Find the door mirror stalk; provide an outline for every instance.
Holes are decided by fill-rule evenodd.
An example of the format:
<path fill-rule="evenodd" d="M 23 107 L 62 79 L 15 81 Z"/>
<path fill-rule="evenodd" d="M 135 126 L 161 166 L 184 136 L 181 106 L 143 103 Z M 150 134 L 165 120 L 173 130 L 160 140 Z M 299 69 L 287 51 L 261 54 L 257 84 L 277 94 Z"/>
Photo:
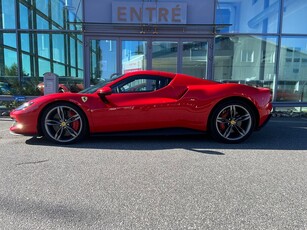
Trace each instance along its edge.
<path fill-rule="evenodd" d="M 103 102 L 107 104 L 110 103 L 107 99 L 106 97 L 107 95 L 111 95 L 112 93 L 112 89 L 110 87 L 106 86 L 105 86 L 101 88 L 97 91 L 98 96 L 100 97 Z"/>

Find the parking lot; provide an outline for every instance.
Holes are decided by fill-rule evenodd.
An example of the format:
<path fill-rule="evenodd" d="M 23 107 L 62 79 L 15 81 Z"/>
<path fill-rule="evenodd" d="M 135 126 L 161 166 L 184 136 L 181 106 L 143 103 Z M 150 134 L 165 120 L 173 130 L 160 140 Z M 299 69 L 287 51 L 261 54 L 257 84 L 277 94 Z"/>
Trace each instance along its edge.
<path fill-rule="evenodd" d="M 254 133 L 245 143 L 233 145 L 218 143 L 207 136 L 164 136 L 128 137 L 93 137 L 75 145 L 63 146 L 54 145 L 41 138 L 18 136 L 11 135 L 8 130 L 12 122 L 9 118 L 0 118 L 0 229 L 220 229 L 307 229 L 307 118 L 273 118 L 263 130 Z"/>

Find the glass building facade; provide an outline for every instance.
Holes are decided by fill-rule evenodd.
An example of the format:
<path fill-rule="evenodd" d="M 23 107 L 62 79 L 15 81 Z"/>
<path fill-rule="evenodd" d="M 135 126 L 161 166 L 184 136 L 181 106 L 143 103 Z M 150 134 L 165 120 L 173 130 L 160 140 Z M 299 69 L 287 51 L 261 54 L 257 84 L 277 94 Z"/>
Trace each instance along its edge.
<path fill-rule="evenodd" d="M 58 0 L 0 0 L 0 7 L 1 12 L 0 23 L 0 93 L 3 99 L 14 100 L 16 95 L 29 96 L 36 96 L 42 94 L 39 85 L 43 80 L 44 73 L 49 72 L 54 72 L 60 76 L 60 82 L 70 85 L 76 82 L 82 83 L 84 74 L 83 67 L 83 50 L 82 27 L 79 25 L 82 20 L 82 1 Z M 14 97 L 7 97 L 10 95 Z"/>
<path fill-rule="evenodd" d="M 215 65 L 214 69 L 215 73 L 215 80 L 240 82 L 250 84 L 254 84 L 269 87 L 273 90 L 275 104 L 283 105 L 300 103 L 306 106 L 307 98 L 307 77 L 306 73 L 307 69 L 307 26 L 303 24 L 307 19 L 307 2 L 303 0 L 256 0 L 244 1 L 225 0 L 217 2 L 216 15 L 216 23 L 226 23 L 231 25 L 221 30 L 215 38 L 215 55 L 214 59 Z"/>
<path fill-rule="evenodd" d="M 234 82 L 271 88 L 275 105 L 282 106 L 307 107 L 307 27 L 304 23 L 307 19 L 307 0 L 239 0 L 147 1 L 136 0 L 128 2 L 113 0 L 0 0 L 0 100 L 15 100 L 16 95 L 31 96 L 42 95 L 41 84 L 45 72 L 53 72 L 59 76 L 59 90 L 75 92 L 82 88 L 114 75 L 142 69 L 157 69 L 166 71 L 179 72 L 222 82 Z M 145 16 L 137 13 L 139 3 L 155 5 L 158 15 L 151 15 L 155 10 L 147 12 L 158 21 L 150 25 L 147 20 L 145 25 L 134 20 L 144 20 Z M 183 6 L 187 5 L 186 14 L 182 23 L 177 10 L 172 7 L 171 3 Z M 174 14 L 168 19 L 167 11 Z M 162 8 L 158 9 L 159 3 L 164 4 Z M 119 9 L 116 20 L 116 9 Z"/>

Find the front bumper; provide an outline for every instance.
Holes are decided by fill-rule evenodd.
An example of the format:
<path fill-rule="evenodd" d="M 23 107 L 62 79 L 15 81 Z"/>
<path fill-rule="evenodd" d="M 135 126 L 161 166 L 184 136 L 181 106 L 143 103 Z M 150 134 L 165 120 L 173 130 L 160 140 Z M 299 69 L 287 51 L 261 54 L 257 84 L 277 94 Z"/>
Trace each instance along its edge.
<path fill-rule="evenodd" d="M 10 114 L 10 116 L 13 120 L 13 123 L 10 128 L 10 132 L 14 133 L 15 134 L 27 135 L 30 136 L 37 135 L 37 119 L 34 117 L 27 114 L 23 114 L 16 112 L 16 115 L 14 112 Z"/>

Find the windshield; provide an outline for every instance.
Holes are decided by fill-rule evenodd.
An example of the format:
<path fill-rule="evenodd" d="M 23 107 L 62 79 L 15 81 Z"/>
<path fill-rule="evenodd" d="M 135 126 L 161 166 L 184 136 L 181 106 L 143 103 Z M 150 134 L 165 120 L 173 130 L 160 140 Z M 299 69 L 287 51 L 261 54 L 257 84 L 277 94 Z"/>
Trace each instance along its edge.
<path fill-rule="evenodd" d="M 90 94 L 95 92 L 100 88 L 106 85 L 111 82 L 120 77 L 120 76 L 112 78 L 108 80 L 106 80 L 104 79 L 99 82 L 95 85 L 89 87 L 79 92 L 80 93 L 86 93 Z"/>

